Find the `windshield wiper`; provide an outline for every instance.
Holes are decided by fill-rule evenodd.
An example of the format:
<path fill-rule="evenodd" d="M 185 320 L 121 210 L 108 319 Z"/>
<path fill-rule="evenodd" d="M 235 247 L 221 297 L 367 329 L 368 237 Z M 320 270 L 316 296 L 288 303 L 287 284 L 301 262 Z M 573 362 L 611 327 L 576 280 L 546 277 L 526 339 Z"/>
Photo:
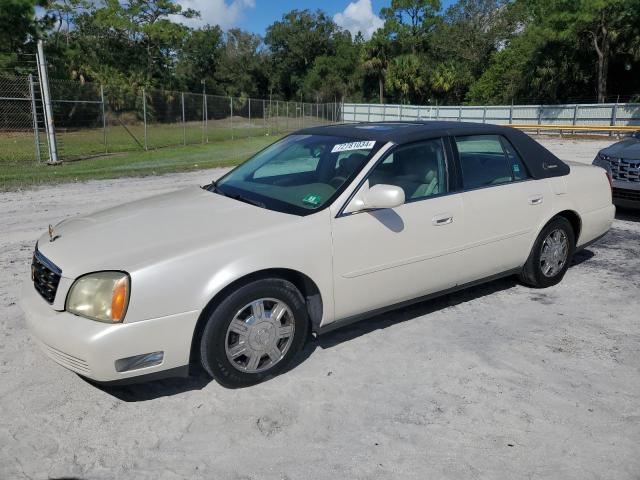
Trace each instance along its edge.
<path fill-rule="evenodd" d="M 208 191 L 219 194 L 223 196 L 262 208 L 266 208 L 266 205 L 263 203 L 246 197 L 239 194 L 230 194 L 223 191 L 217 186 L 216 182 L 212 182 L 211 184 L 206 186 L 202 187 Z"/>
<path fill-rule="evenodd" d="M 234 195 L 225 195 L 233 199 L 249 204 L 262 208 L 266 208 L 266 206 L 264 203 L 254 200 L 248 198 L 238 194 Z"/>
<path fill-rule="evenodd" d="M 211 183 L 211 184 L 203 186 L 202 188 L 213 193 L 216 193 L 225 196 L 227 196 L 217 185 L 215 181 Z"/>

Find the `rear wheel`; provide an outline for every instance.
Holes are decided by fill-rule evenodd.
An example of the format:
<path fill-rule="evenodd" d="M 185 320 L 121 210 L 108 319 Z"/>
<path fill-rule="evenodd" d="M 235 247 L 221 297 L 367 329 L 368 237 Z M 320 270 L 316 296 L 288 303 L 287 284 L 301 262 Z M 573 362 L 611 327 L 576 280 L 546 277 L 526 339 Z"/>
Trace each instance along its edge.
<path fill-rule="evenodd" d="M 526 284 L 539 288 L 544 288 L 555 285 L 561 281 L 565 274 L 571 261 L 575 248 L 575 235 L 569 221 L 563 217 L 555 217 L 543 229 L 536 240 L 528 259 L 519 278 Z"/>
<path fill-rule="evenodd" d="M 308 329 L 308 318 L 303 297 L 293 284 L 287 281 L 275 278 L 255 281 L 241 287 L 226 298 L 220 304 L 211 314 L 205 326 L 200 345 L 200 355 L 203 368 L 223 386 L 234 388 L 255 384 L 280 373 L 286 369 L 304 344 Z"/>

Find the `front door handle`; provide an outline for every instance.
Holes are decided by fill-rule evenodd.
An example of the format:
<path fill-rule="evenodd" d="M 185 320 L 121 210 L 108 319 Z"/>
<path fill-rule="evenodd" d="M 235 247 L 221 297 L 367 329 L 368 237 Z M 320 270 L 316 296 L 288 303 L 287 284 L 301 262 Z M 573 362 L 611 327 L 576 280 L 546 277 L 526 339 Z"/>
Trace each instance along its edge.
<path fill-rule="evenodd" d="M 543 196 L 541 195 L 536 195 L 529 197 L 528 201 L 530 205 L 539 205 L 543 203 Z"/>
<path fill-rule="evenodd" d="M 444 214 L 440 215 L 437 215 L 432 218 L 432 224 L 436 226 L 442 226 L 450 224 L 453 222 L 453 216 L 449 214 Z"/>

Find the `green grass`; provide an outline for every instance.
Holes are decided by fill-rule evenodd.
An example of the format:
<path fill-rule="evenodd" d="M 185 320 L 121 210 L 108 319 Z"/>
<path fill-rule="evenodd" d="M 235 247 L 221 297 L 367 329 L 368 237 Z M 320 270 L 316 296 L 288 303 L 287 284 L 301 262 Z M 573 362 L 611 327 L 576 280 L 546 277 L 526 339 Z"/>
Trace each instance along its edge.
<path fill-rule="evenodd" d="M 266 136 L 265 135 L 232 140 L 222 140 L 203 145 L 191 145 L 165 148 L 147 151 L 135 151 L 101 156 L 83 160 L 63 162 L 62 164 L 53 166 L 31 162 L 22 162 L 0 163 L 0 192 L 37 185 L 132 176 L 155 175 L 181 171 L 188 171 L 216 167 L 237 165 L 258 151 L 276 140 L 279 136 L 274 135 Z M 209 137 L 210 142 L 216 138 Z"/>
<path fill-rule="evenodd" d="M 202 144 L 206 141 L 215 142 L 241 138 L 264 137 L 266 133 L 281 134 L 301 127 L 300 119 L 272 118 L 265 124 L 263 119 L 246 119 L 239 116 L 232 119 L 210 120 L 205 129 L 200 121 L 187 122 L 184 126 L 180 123 L 167 124 L 151 123 L 147 124 L 147 145 L 149 149 L 154 149 L 173 146 Z M 109 124 L 105 132 L 101 125 L 93 125 L 96 128 L 66 129 L 58 123 L 56 127 L 56 134 L 59 158 L 63 160 L 73 160 L 106 153 L 140 151 L 145 142 L 145 129 L 142 123 L 131 123 L 126 126 L 116 123 Z M 36 162 L 34 134 L 28 130 L 16 132 L 0 132 L 0 167 L 17 163 L 24 165 Z M 42 157 L 45 161 L 48 157 L 46 139 L 43 131 L 40 135 Z M 322 120 L 306 116 L 304 126 L 309 126 L 323 124 Z"/>

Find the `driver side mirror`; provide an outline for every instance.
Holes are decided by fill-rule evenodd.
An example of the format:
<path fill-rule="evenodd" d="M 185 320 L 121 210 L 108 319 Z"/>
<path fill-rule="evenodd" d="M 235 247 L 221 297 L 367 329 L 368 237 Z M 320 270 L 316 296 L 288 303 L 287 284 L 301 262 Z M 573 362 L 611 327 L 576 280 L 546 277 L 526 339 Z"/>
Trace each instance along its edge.
<path fill-rule="evenodd" d="M 390 209 L 398 207 L 405 203 L 405 197 L 403 189 L 397 186 L 385 184 L 378 184 L 368 189 L 362 188 L 345 209 L 345 213 L 352 213 L 362 211 L 380 209 Z"/>

